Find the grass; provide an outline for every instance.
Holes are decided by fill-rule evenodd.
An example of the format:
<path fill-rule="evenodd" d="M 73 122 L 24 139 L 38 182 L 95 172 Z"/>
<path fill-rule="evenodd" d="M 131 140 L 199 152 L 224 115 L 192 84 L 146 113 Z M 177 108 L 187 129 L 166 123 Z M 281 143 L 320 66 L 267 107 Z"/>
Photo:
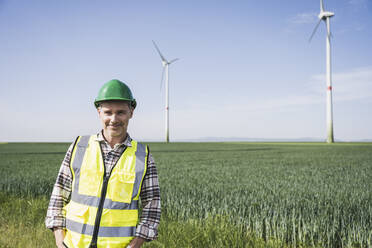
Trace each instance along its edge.
<path fill-rule="evenodd" d="M 150 149 L 156 160 L 159 173 L 163 211 L 158 241 L 147 243 L 146 247 L 328 247 L 371 247 L 372 235 L 372 143 L 339 143 L 332 145 L 320 143 L 237 143 L 150 143 Z M 68 144 L 44 143 L 35 144 L 9 143 L 0 146 L 0 190 L 2 194 L 0 213 L 0 232 L 8 230 L 9 235 L 0 238 L 0 247 L 20 247 L 25 244 L 29 247 L 44 247 L 39 244 L 54 244 L 51 233 L 45 230 L 43 223 L 49 195 Z M 20 228 L 22 233 L 32 230 L 33 243 L 21 243 L 28 238 L 20 234 Z M 20 207 L 30 203 L 35 210 L 18 213 Z"/>
<path fill-rule="evenodd" d="M 231 225 L 223 217 L 216 217 L 207 219 L 203 221 L 192 219 L 185 222 L 176 221 L 163 218 L 159 231 L 161 234 L 157 240 L 152 242 L 147 243 L 143 246 L 149 248 L 165 247 L 232 247 L 277 247 L 281 243 L 272 241 L 266 244 L 263 240 L 256 236 L 242 231 Z M 44 220 L 47 205 L 49 200 L 45 197 L 29 197 L 21 198 L 6 194 L 0 192 L 0 233 L 5 234 L 0 236 L 0 247 L 5 248 L 21 248 L 28 247 L 49 248 L 54 244 L 54 240 L 52 232 L 45 229 Z"/>
<path fill-rule="evenodd" d="M 8 194 L 0 193 L 0 247 L 4 248 L 45 247 L 51 247 L 54 242 L 52 232 L 46 230 L 43 221 L 45 217 L 45 213 L 48 200 L 46 197 L 32 198 L 31 197 L 25 198 L 16 197 Z"/>

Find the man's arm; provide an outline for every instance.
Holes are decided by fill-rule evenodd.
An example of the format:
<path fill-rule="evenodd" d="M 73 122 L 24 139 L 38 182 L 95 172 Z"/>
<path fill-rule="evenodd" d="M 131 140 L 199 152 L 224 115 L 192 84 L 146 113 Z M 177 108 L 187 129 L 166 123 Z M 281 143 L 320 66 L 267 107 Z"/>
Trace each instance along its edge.
<path fill-rule="evenodd" d="M 45 222 L 46 227 L 53 231 L 56 239 L 56 243 L 57 247 L 64 247 L 62 243 L 64 236 L 64 230 L 66 223 L 65 216 L 63 212 L 63 208 L 68 202 L 70 198 L 71 192 L 72 178 L 71 171 L 69 166 L 71 158 L 72 148 L 73 150 L 73 143 L 69 148 L 61 165 L 51 196 L 48 208 L 46 217 Z"/>
<path fill-rule="evenodd" d="M 147 169 L 142 185 L 140 194 L 141 202 L 143 207 L 140 222 L 137 227 L 135 237 L 130 244 L 131 246 L 136 248 L 140 246 L 146 240 L 148 241 L 156 239 L 158 231 L 158 227 L 160 220 L 161 212 L 160 195 L 160 191 L 157 171 L 154 160 L 151 154 L 149 154 Z"/>
<path fill-rule="evenodd" d="M 54 228 L 53 232 L 55 237 L 56 242 L 56 246 L 59 248 L 65 248 L 65 245 L 64 247 L 63 242 L 65 234 L 65 230 L 60 228 Z"/>

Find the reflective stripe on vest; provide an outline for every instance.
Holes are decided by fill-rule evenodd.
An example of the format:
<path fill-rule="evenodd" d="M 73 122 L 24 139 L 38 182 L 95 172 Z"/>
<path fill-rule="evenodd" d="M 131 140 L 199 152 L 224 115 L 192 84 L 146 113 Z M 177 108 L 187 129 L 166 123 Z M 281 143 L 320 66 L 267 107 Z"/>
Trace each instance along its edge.
<path fill-rule="evenodd" d="M 71 199 L 65 208 L 66 214 L 66 227 L 67 231 L 64 241 L 67 247 L 96 247 L 90 246 L 92 242 L 97 244 L 97 247 L 125 247 L 131 240 L 135 234 L 138 217 L 138 200 L 143 179 L 146 172 L 147 166 L 148 151 L 147 147 L 133 140 L 130 147 L 126 148 L 113 168 L 108 178 L 105 179 L 105 168 L 101 148 L 99 143 L 96 139 L 96 135 L 91 136 L 82 136 L 78 138 L 72 152 L 70 166 L 73 177 Z M 93 234 L 96 228 L 96 235 Z"/>

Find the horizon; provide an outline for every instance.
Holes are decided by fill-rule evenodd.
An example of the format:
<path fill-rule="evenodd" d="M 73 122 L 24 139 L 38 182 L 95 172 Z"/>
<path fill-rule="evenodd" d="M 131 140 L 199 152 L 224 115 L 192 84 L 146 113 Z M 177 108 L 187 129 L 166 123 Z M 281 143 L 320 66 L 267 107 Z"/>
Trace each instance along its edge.
<path fill-rule="evenodd" d="M 203 138 L 189 139 L 178 139 L 169 142 L 172 143 L 241 143 L 239 142 L 248 143 L 286 143 L 291 144 L 302 143 L 327 144 L 326 139 L 324 138 L 295 138 L 291 139 L 287 138 L 259 138 L 237 137 L 201 137 Z M 19 140 L 21 141 L 1 141 L 0 144 L 23 143 L 62 143 L 71 144 L 70 141 L 25 141 Z M 335 139 L 334 144 L 351 143 L 372 143 L 372 139 L 367 139 L 343 140 Z M 159 139 L 146 139 L 144 140 L 137 140 L 145 143 L 167 143 L 163 140 Z"/>

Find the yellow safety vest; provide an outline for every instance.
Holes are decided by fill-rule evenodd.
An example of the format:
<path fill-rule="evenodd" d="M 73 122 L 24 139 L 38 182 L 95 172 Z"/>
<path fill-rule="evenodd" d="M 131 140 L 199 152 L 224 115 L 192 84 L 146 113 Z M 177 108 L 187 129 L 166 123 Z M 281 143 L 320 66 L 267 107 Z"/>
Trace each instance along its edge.
<path fill-rule="evenodd" d="M 66 232 L 64 243 L 68 248 L 94 248 L 98 247 L 117 248 L 122 248 L 127 246 L 134 237 L 138 220 L 138 203 L 142 182 L 147 168 L 148 152 L 148 148 L 140 143 L 132 140 L 132 146 L 126 148 L 118 161 L 112 170 L 110 176 L 105 176 L 106 173 L 101 148 L 99 143 L 96 139 L 96 135 L 90 136 L 79 136 L 76 141 L 72 153 L 70 167 L 73 177 L 71 199 L 64 209 L 66 218 Z"/>

